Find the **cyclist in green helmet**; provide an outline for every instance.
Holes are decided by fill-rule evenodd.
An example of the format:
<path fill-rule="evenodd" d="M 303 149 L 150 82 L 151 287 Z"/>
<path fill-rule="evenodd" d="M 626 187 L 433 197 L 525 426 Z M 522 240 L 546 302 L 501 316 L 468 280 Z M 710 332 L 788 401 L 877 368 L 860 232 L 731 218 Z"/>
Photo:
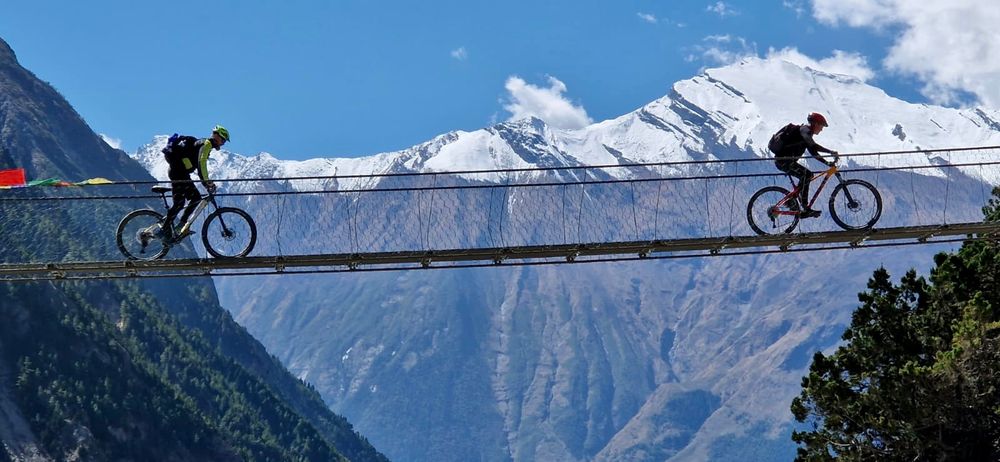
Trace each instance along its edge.
<path fill-rule="evenodd" d="M 163 151 L 169 167 L 168 177 L 171 181 L 173 204 L 168 211 L 161 228 L 164 237 L 173 239 L 173 220 L 183 207 L 184 211 L 180 221 L 181 225 L 185 223 L 202 197 L 189 175 L 197 169 L 198 178 L 209 193 L 213 194 L 217 187 L 209 178 L 208 171 L 208 159 L 213 149 L 219 149 L 231 139 L 228 130 L 220 125 L 216 125 L 213 129 L 211 137 L 198 139 L 190 136 L 173 135 L 169 140 Z"/>

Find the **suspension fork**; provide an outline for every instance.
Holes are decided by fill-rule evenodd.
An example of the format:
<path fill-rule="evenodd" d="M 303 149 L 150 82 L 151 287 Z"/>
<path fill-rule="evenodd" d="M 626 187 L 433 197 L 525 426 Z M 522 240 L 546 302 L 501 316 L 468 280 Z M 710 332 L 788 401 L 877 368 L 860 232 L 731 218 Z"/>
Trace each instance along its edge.
<path fill-rule="evenodd" d="M 856 202 L 852 196 L 849 188 L 845 187 L 844 186 L 843 190 L 848 201 L 849 206 L 853 206 Z M 842 177 L 839 171 L 835 173 L 835 174 L 840 184 L 842 184 L 846 181 Z"/>
<path fill-rule="evenodd" d="M 231 233 L 224 221 L 223 214 L 219 214 L 218 219 L 220 223 L 222 228 L 222 232 L 223 236 L 229 236 Z M 213 206 L 214 206 L 217 211 L 219 207 L 216 202 L 214 194 L 209 196 L 209 198 L 205 201 L 210 201 Z"/>

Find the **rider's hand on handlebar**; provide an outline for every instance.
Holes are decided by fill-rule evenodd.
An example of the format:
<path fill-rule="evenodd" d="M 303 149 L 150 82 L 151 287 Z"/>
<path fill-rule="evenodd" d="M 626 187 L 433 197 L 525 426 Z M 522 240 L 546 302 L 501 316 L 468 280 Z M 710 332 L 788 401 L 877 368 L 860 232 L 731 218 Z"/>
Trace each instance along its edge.
<path fill-rule="evenodd" d="M 204 185 L 206 189 L 210 194 L 214 194 L 216 192 L 217 188 L 217 187 L 214 182 L 209 181 L 205 181 Z"/>
<path fill-rule="evenodd" d="M 835 151 L 830 152 L 832 153 L 833 159 L 828 165 L 833 166 L 839 163 L 840 158 L 839 156 L 839 152 Z"/>

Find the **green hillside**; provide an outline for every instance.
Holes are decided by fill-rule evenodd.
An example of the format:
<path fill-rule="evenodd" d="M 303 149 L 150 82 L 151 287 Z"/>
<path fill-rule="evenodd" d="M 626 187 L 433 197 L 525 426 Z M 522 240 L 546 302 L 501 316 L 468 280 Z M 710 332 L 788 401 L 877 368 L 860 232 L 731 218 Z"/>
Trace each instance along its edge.
<path fill-rule="evenodd" d="M 219 305 L 211 279 L 206 278 L 129 281 L 91 281 L 39 283 L 0 283 L 0 378 L 0 459 L 109 460 L 250 460 L 271 461 L 386 460 L 340 416 L 331 413 L 314 390 L 291 375 Z M 141 180 L 152 179 L 136 163 L 102 141 L 56 91 L 19 65 L 12 50 L 0 39 L 0 168 L 25 167 L 30 178 L 54 177 L 76 179 L 95 177 Z M 0 201 L 0 262 L 106 259 L 114 257 L 113 228 L 127 211 L 143 204 L 107 201 L 18 202 Z M 50 193 L 48 191 L 0 191 L 0 200 Z M 191 248 L 177 248 L 177 256 L 192 256 Z M 60 195 L 82 194 L 61 189 Z"/>

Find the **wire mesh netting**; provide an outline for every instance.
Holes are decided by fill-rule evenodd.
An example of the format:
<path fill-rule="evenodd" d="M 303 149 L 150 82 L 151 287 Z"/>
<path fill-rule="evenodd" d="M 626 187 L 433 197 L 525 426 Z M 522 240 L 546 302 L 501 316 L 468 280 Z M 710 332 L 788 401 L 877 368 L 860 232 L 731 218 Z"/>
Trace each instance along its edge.
<path fill-rule="evenodd" d="M 451 173 L 447 172 L 297 179 L 216 180 L 222 185 L 218 205 L 245 209 L 255 220 L 259 238 L 252 255 L 311 255 L 497 248 L 665 240 L 753 235 L 747 220 L 747 203 L 754 192 L 769 185 L 792 189 L 790 177 L 777 172 L 772 159 L 747 159 L 734 161 Z M 123 259 L 114 242 L 118 219 L 131 209 L 150 208 L 163 213 L 165 208 L 160 196 L 149 193 L 149 183 L 138 182 L 80 189 L 27 188 L 0 192 L 0 246 L 17 243 L 20 251 L 4 253 L 4 263 L 20 263 Z M 856 156 L 843 163 L 842 178 L 863 180 L 873 185 L 881 196 L 883 210 L 875 228 L 936 225 L 982 221 L 982 209 L 1000 175 L 994 149 L 895 155 Z M 95 248 L 80 249 L 68 242 L 63 253 L 32 248 L 32 238 L 19 231 L 24 220 L 34 220 L 69 231 L 68 236 L 88 236 L 87 241 L 101 243 Z M 796 232 L 831 231 L 839 229 L 829 215 L 828 203 L 840 180 L 832 176 L 824 186 L 822 177 L 813 182 L 812 191 L 820 190 L 813 207 L 825 212 L 820 218 L 801 220 Z M 206 255 L 198 232 L 181 247 L 171 250 L 166 259 Z M 212 206 L 193 225 L 199 231 Z M 803 160 L 816 170 L 821 164 Z"/>

